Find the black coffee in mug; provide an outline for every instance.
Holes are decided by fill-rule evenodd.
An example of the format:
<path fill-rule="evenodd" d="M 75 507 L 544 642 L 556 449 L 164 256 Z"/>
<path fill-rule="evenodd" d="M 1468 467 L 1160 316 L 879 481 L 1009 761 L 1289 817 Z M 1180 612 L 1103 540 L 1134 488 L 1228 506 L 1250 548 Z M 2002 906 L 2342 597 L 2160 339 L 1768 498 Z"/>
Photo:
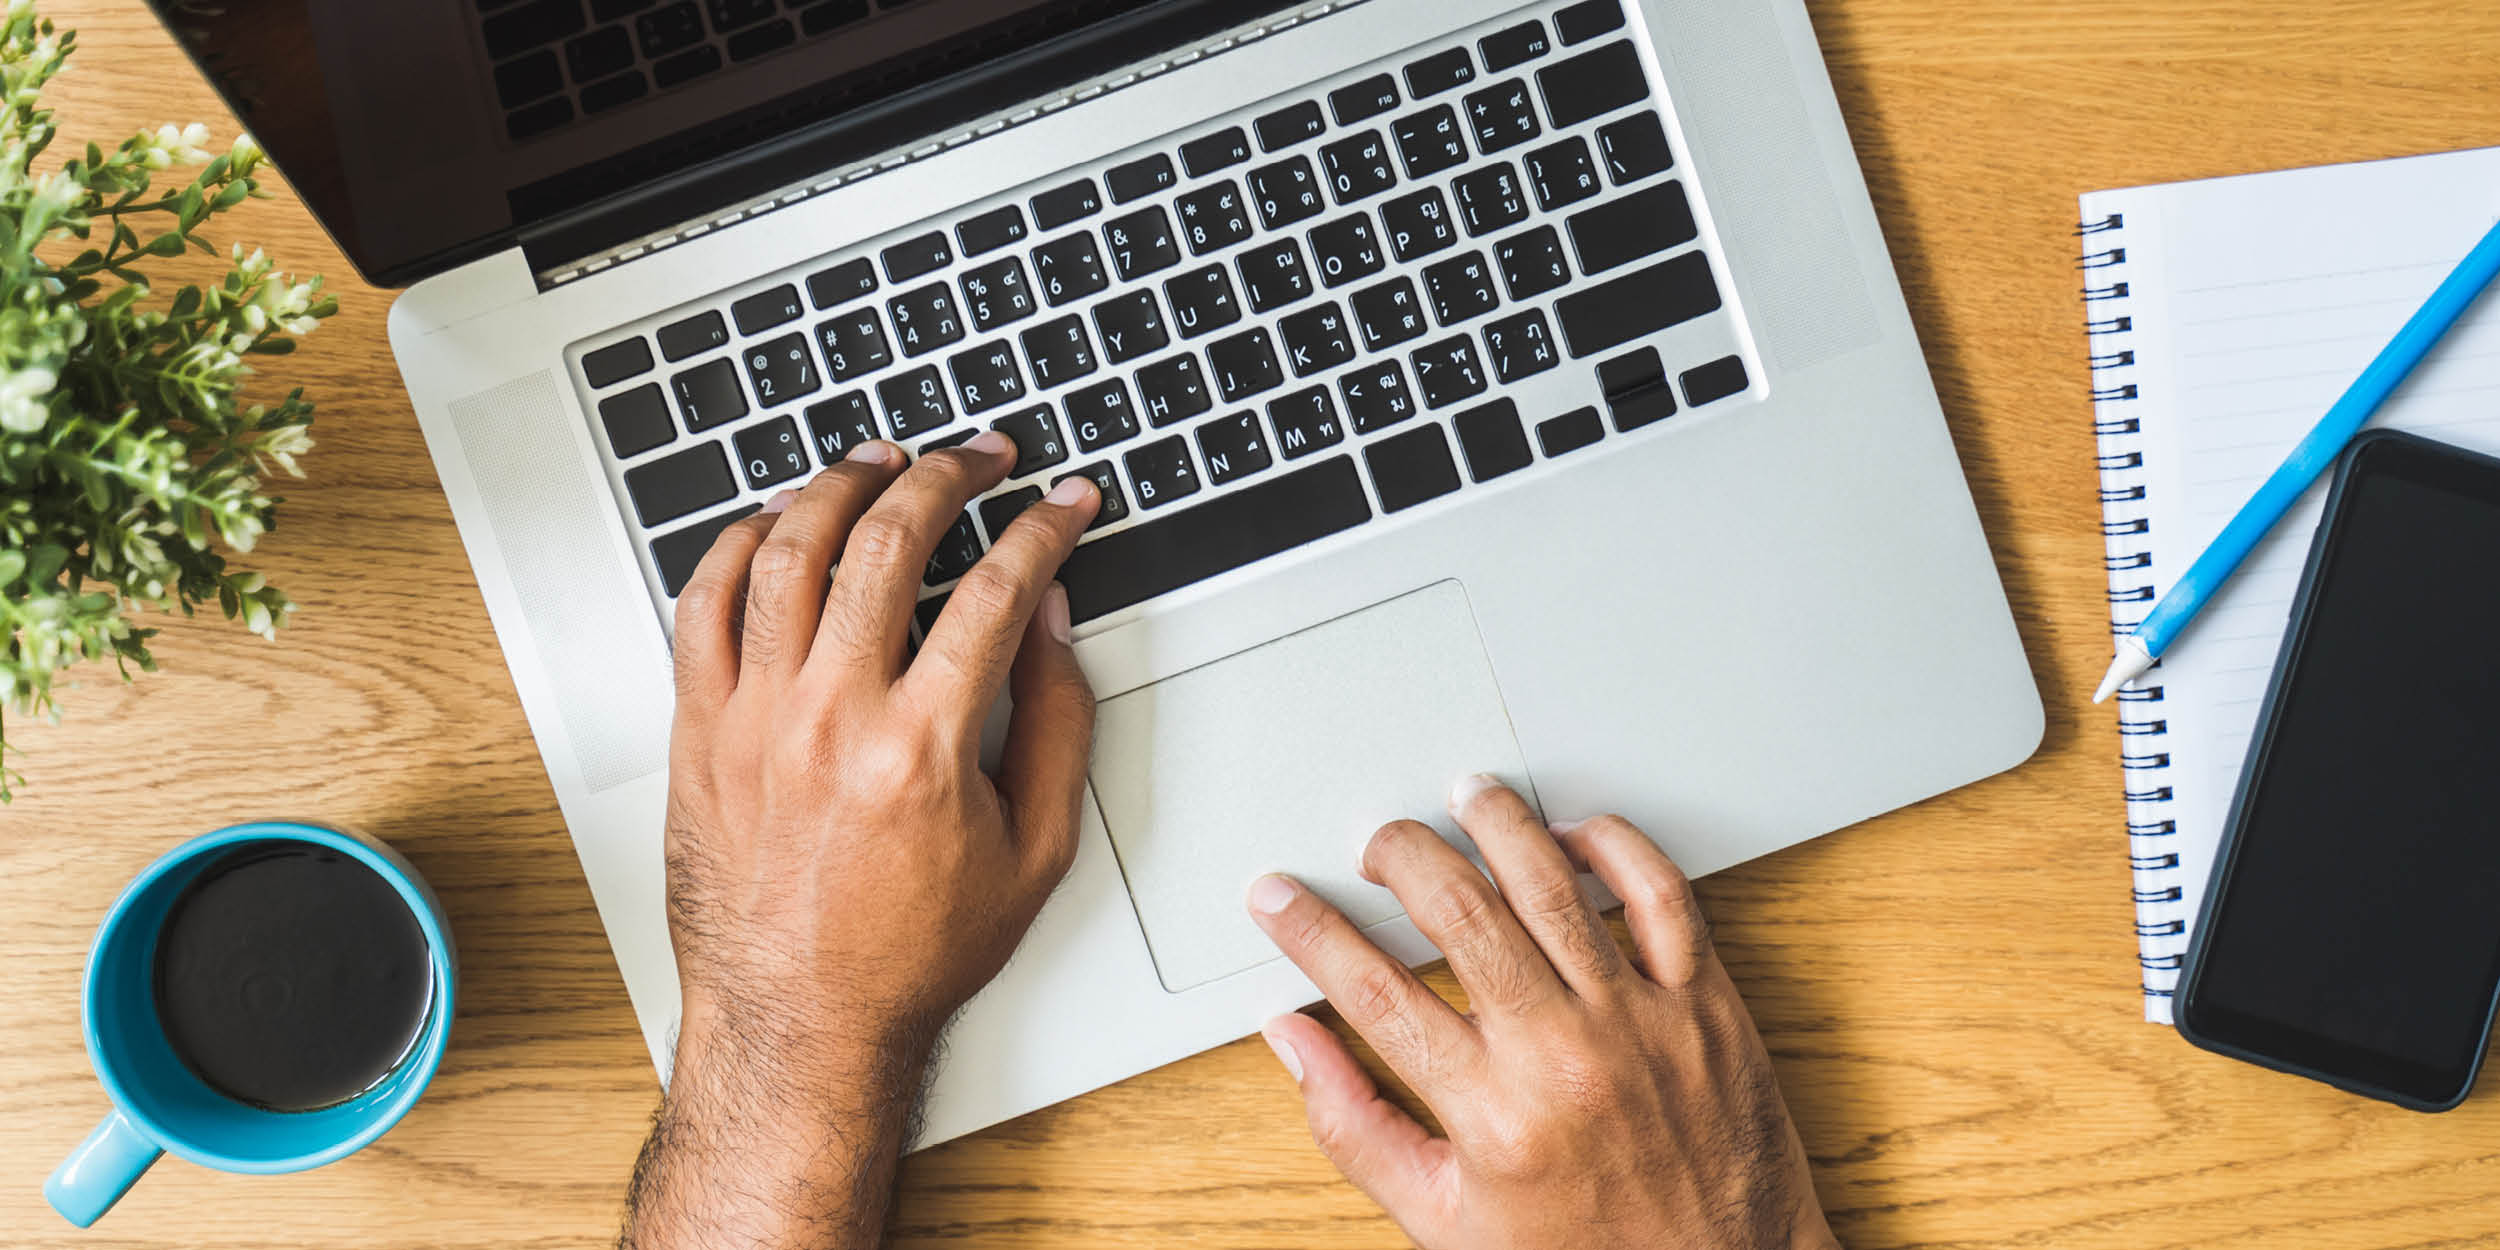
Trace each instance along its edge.
<path fill-rule="evenodd" d="M 345 1102 L 381 1082 L 405 1059 L 426 1025 L 434 989 L 428 946 L 415 914 L 390 882 L 352 856 L 306 842 L 245 843 L 209 865 L 174 901 L 156 941 L 153 997 L 162 1030 L 183 1063 L 212 1088 L 238 1101 L 276 1111 L 311 1111 Z"/>

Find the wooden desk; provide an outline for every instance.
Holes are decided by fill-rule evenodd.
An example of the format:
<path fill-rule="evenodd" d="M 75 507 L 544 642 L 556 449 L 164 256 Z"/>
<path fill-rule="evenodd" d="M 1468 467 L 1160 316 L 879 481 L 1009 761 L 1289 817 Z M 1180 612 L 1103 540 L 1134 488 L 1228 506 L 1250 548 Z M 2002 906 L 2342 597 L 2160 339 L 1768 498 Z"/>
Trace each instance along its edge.
<path fill-rule="evenodd" d="M 2051 712 L 2039 758 L 2009 775 L 1708 880 L 1724 952 L 1768 1036 L 1836 1227 L 1850 1246 L 2331 1247 L 2500 1245 L 2500 1093 L 2443 1118 L 2421 1117 L 2197 1054 L 2139 1019 L 2111 715 L 2085 702 L 2108 646 L 2071 234 L 2075 193 L 2089 188 L 2449 149 L 2500 140 L 2500 8 L 2426 0 L 2314 0 L 2269 6 L 2136 0 L 1828 0 L 1815 18 Z M 172 624 L 159 647 L 166 671 L 123 689 L 104 668 L 81 669 L 64 725 L 14 727 L 31 783 L 0 824 L 0 1246 L 553 1247 L 606 1245 L 657 1087 L 384 342 L 386 298 L 349 280 L 340 318 L 277 371 L 320 398 L 319 449 L 255 562 L 304 601 L 299 624 L 274 646 L 209 622 Z M 461 940 L 465 979 L 455 1043 L 432 1093 L 403 1125 L 360 1157 L 302 1177 L 240 1179 L 167 1161 L 91 1234 L 77 1238 L 41 1204 L 38 1182 L 107 1105 L 84 1062 L 77 1011 L 82 956 L 101 911 L 128 875 L 180 838 L 231 819 L 302 812 L 374 830 L 411 854 L 446 898 Z M 907 1245 L 1374 1247 L 1398 1234 L 1310 1149 L 1289 1084 L 1251 1039 L 919 1156 L 907 1165 L 895 1241 Z M 51 0 L 84 49 L 55 94 L 68 137 L 107 139 L 168 118 L 234 125 L 141 8 L 127 0 Z M 254 208 L 240 229 L 292 269 L 351 273 L 299 206 L 284 199 Z"/>

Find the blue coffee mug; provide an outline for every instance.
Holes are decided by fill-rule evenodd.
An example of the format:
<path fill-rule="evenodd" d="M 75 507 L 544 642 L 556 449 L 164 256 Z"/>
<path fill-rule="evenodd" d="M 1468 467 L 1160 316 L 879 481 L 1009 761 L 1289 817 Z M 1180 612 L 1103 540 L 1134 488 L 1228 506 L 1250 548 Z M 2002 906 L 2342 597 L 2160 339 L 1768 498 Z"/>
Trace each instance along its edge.
<path fill-rule="evenodd" d="M 314 1168 L 349 1155 L 383 1135 L 417 1102 L 437 1069 L 451 1027 L 456 963 L 445 914 L 417 871 L 389 847 L 361 835 L 299 823 L 263 822 L 236 826 L 196 837 L 156 861 L 123 891 L 100 926 L 86 968 L 83 1009 L 86 1050 L 115 1108 L 45 1182 L 45 1195 L 56 1211 L 80 1227 L 90 1226 L 163 1154 L 168 1151 L 203 1166 L 236 1173 L 277 1174 Z M 278 1112 L 239 1102 L 209 1087 L 174 1052 L 156 1018 L 152 967 L 159 933 L 176 898 L 226 851 L 240 844 L 271 841 L 308 843 L 352 856 L 389 882 L 408 905 L 427 941 L 433 977 L 430 1012 L 415 1045 L 388 1076 L 347 1103 L 310 1112 Z"/>

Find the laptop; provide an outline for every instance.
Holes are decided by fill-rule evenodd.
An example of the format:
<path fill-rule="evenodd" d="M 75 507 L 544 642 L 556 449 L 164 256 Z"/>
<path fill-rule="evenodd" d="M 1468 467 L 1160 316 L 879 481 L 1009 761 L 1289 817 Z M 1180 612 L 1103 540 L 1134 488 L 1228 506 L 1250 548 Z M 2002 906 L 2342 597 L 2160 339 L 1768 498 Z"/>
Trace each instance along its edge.
<path fill-rule="evenodd" d="M 175 10 L 171 23 L 363 274 L 402 292 L 388 317 L 392 345 L 649 1046 L 665 1075 L 679 998 L 662 901 L 671 598 L 717 533 L 869 437 L 923 452 L 998 427 L 1021 449 L 1014 476 L 959 519 L 927 571 L 923 622 L 1010 516 L 1067 473 L 1095 479 L 1107 511 L 1062 573 L 1101 715 L 1080 853 L 1019 955 L 953 1024 L 919 1144 L 948 1139 L 1234 1039 L 1316 995 L 1244 917 L 1241 893 L 1261 871 L 1298 873 L 1408 961 L 1434 957 L 1392 897 L 1355 876 L 1358 848 L 1387 819 L 1440 815 L 1455 776 L 1494 772 L 1558 818 L 1621 810 L 1696 874 L 1723 868 L 2014 766 L 2041 741 L 2044 713 L 1800 0 L 238 0 Z"/>

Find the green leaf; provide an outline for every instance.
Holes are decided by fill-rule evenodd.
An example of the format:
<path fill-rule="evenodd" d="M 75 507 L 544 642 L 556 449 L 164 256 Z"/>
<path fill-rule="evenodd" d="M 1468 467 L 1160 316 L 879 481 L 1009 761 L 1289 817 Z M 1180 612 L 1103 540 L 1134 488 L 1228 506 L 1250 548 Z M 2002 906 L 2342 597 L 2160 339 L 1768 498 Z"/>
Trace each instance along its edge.
<path fill-rule="evenodd" d="M 189 319 L 201 307 L 202 293 L 198 286 L 185 286 L 173 299 L 168 315 L 175 320 Z"/>
<path fill-rule="evenodd" d="M 248 354 L 279 355 L 290 354 L 298 348 L 294 340 L 283 337 L 273 337 L 252 345 L 248 350 Z"/>
<path fill-rule="evenodd" d="M 241 203 L 250 194 L 251 186 L 245 182 L 235 182 L 227 185 L 217 193 L 213 201 L 213 210 L 221 212 L 232 208 Z"/>
<path fill-rule="evenodd" d="M 15 550 L 0 550 L 0 586 L 4 586 L 17 580 L 28 566 L 28 557 L 24 552 Z"/>
<path fill-rule="evenodd" d="M 35 546 L 24 580 L 31 586 L 48 586 L 68 561 L 70 553 L 66 547 L 51 542 Z"/>

